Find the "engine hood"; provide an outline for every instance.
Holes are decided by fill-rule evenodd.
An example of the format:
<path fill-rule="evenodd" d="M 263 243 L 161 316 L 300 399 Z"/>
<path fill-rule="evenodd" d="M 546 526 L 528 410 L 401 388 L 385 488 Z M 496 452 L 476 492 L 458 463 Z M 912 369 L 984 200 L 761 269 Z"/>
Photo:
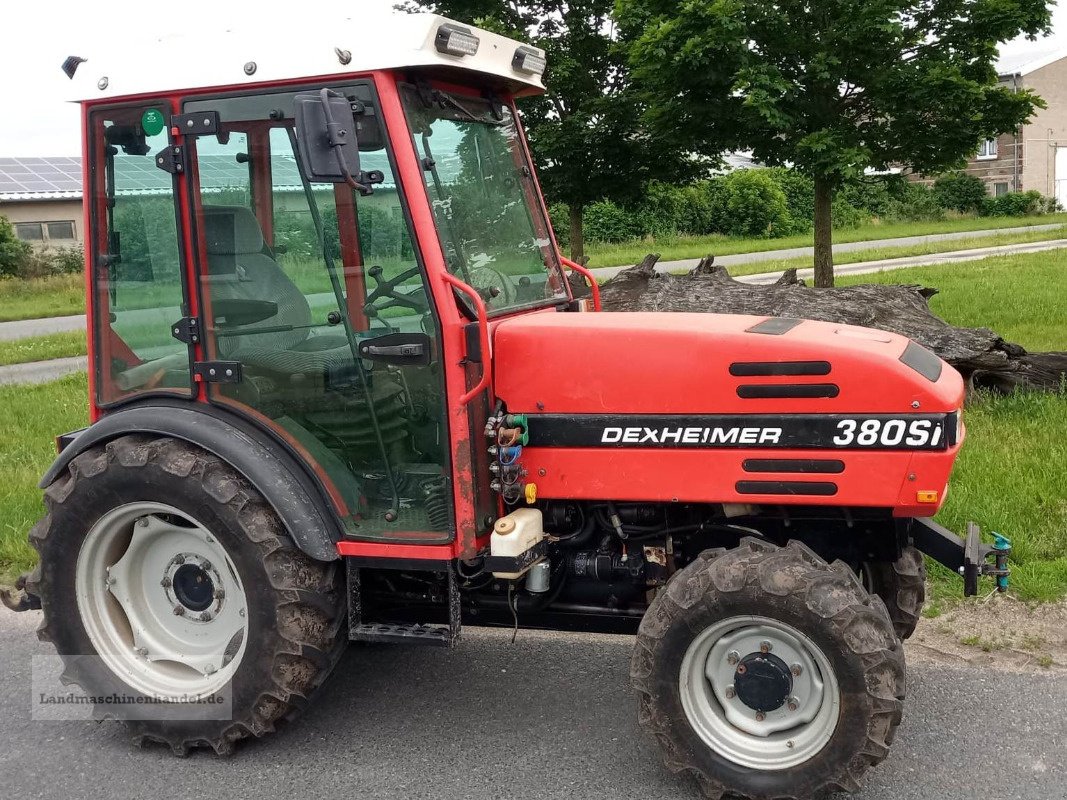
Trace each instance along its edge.
<path fill-rule="evenodd" d="M 626 313 L 541 313 L 508 318 L 495 325 L 493 343 L 496 394 L 512 413 L 547 414 L 607 414 L 928 413 L 956 411 L 963 405 L 964 385 L 960 375 L 950 366 L 904 336 L 873 329 L 815 321 L 738 315 L 687 313 Z"/>

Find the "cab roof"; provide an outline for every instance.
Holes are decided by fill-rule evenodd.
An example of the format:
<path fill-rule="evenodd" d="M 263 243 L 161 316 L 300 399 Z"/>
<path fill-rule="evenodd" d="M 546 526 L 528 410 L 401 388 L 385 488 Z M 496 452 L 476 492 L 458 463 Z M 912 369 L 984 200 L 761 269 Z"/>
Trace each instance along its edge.
<path fill-rule="evenodd" d="M 443 78 L 457 78 L 457 72 L 480 77 L 518 96 L 543 93 L 541 75 L 520 71 L 514 62 L 520 47 L 544 57 L 544 53 L 523 43 L 434 14 L 369 14 L 347 19 L 284 20 L 262 31 L 227 31 L 191 36 L 177 36 L 97 53 L 86 51 L 72 78 L 74 100 L 83 102 L 222 87 L 246 86 L 304 78 L 341 78 L 366 71 L 418 68 L 435 70 Z M 454 55 L 440 50 L 437 45 L 442 26 L 454 26 L 467 30 L 480 40 L 475 55 Z"/>

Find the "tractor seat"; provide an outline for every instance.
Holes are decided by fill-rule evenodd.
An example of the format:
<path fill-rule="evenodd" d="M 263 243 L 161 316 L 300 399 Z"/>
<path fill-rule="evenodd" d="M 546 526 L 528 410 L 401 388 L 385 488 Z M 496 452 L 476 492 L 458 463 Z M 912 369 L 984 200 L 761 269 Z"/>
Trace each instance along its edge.
<path fill-rule="evenodd" d="M 334 334 L 314 335 L 311 311 L 305 297 L 274 259 L 266 245 L 258 220 L 250 209 L 242 206 L 205 206 L 203 210 L 205 241 L 208 259 L 208 281 L 212 300 L 266 300 L 277 304 L 277 314 L 240 327 L 238 335 L 229 335 L 223 327 L 216 338 L 220 357 L 241 362 L 244 366 L 291 374 L 315 374 L 352 362 L 352 354 L 345 337 Z"/>

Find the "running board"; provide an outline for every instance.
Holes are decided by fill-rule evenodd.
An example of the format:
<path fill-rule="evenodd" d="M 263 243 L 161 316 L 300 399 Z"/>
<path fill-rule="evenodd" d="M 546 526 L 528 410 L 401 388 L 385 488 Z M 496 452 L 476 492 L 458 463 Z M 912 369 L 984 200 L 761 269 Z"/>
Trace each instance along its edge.
<path fill-rule="evenodd" d="M 396 623 L 364 620 L 361 582 L 361 568 L 354 558 L 346 558 L 346 567 L 348 616 L 348 637 L 350 641 L 418 645 L 440 646 L 450 648 L 455 647 L 461 633 L 461 607 L 458 580 L 451 562 L 441 562 L 441 569 L 430 570 L 438 574 L 443 573 L 447 574 L 447 585 L 448 625 L 431 625 L 420 623 Z"/>

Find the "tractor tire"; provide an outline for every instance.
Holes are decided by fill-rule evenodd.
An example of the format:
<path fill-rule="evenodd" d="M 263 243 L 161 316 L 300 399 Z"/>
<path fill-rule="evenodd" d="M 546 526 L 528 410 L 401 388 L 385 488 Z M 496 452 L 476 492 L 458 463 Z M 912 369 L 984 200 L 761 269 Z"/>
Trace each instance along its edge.
<path fill-rule="evenodd" d="M 918 624 L 925 601 L 926 577 L 925 563 L 922 554 L 913 546 L 904 547 L 900 558 L 894 562 L 863 562 L 861 569 L 861 575 L 864 586 L 868 591 L 879 596 L 885 604 L 898 636 L 902 641 L 912 636 Z"/>
<path fill-rule="evenodd" d="M 658 742 L 670 772 L 692 774 L 706 797 L 734 796 L 751 799 L 808 798 L 830 791 L 858 791 L 863 774 L 885 758 L 902 716 L 905 681 L 903 649 L 882 602 L 864 590 L 854 571 L 842 562 L 828 564 L 804 545 L 793 541 L 782 547 L 748 537 L 735 549 L 707 551 L 677 573 L 655 598 L 641 622 L 629 673 L 639 700 L 639 722 Z"/>
<path fill-rule="evenodd" d="M 26 588 L 41 598 L 44 616 L 38 638 L 52 643 L 63 660 L 63 681 L 78 684 L 89 696 L 128 696 L 167 699 L 145 711 L 95 706 L 94 717 L 123 719 L 137 744 L 161 743 L 183 756 L 196 747 L 209 747 L 222 756 L 231 753 L 239 739 L 263 736 L 301 710 L 330 674 L 345 647 L 342 570 L 336 564 L 315 561 L 299 550 L 268 503 L 246 480 L 222 460 L 190 444 L 169 438 L 129 435 L 79 454 L 45 492 L 46 515 L 29 534 L 41 560 Z"/>

